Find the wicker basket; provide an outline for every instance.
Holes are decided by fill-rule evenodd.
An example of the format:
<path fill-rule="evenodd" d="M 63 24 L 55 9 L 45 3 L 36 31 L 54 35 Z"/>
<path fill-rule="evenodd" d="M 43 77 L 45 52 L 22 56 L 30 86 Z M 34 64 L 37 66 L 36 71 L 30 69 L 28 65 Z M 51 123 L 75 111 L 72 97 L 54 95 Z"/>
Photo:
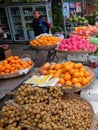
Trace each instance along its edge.
<path fill-rule="evenodd" d="M 98 130 L 98 129 L 91 129 L 91 128 L 94 123 L 93 124 L 94 115 L 94 111 L 92 106 L 89 101 L 85 99 L 82 97 L 81 97 L 77 94 L 67 94 L 66 96 L 66 93 L 64 97 L 66 101 L 66 99 L 71 99 L 73 100 L 76 99 L 81 103 L 86 105 L 84 106 L 88 106 L 90 110 L 91 116 L 91 118 L 89 117 L 91 121 L 90 130 Z M 70 112 L 70 108 L 69 106 L 69 110 Z M 73 104 L 72 105 L 73 107 Z"/>
<path fill-rule="evenodd" d="M 95 115 L 94 115 L 92 120 L 91 129 L 89 130 L 98 130 L 98 114 L 97 114 Z"/>
<path fill-rule="evenodd" d="M 58 50 L 56 47 L 56 51 L 60 53 L 73 54 L 88 54 L 93 53 L 97 50 L 91 51 L 72 51 L 62 50 Z"/>
<path fill-rule="evenodd" d="M 34 61 L 31 67 L 30 65 L 30 68 L 27 68 L 23 70 L 18 70 L 20 71 L 13 73 L 15 72 L 3 74 L 0 74 L 0 79 L 5 79 L 12 78 L 23 75 L 27 74 L 33 67 L 34 65 Z M 25 58 L 29 58 L 31 61 L 31 57 L 29 55 L 25 54 L 20 58 L 24 60 Z"/>
<path fill-rule="evenodd" d="M 57 47 L 57 44 L 53 44 L 53 45 L 41 46 L 35 46 L 31 45 L 32 48 L 38 50 L 49 50 L 53 49 Z"/>
<path fill-rule="evenodd" d="M 62 85 L 62 90 L 66 93 L 73 93 L 78 92 L 88 87 L 89 87 L 90 84 L 95 80 L 96 76 L 95 71 L 90 68 L 86 66 L 84 66 L 88 71 L 90 73 L 91 77 L 91 81 L 86 85 L 82 87 L 80 87 L 80 88 L 74 85 L 67 85 L 69 84 Z"/>

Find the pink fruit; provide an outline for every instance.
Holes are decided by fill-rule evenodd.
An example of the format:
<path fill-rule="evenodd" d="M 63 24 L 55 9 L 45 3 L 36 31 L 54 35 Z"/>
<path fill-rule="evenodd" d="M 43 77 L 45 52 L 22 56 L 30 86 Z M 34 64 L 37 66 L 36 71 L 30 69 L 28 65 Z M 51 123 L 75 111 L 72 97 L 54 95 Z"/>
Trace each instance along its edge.
<path fill-rule="evenodd" d="M 60 50 L 67 50 L 72 51 L 72 50 L 76 51 L 79 50 L 77 51 L 84 50 L 96 50 L 96 46 L 95 46 L 88 41 L 89 40 L 84 39 L 77 35 L 71 35 L 69 39 L 64 39 L 57 45 L 57 49 Z"/>

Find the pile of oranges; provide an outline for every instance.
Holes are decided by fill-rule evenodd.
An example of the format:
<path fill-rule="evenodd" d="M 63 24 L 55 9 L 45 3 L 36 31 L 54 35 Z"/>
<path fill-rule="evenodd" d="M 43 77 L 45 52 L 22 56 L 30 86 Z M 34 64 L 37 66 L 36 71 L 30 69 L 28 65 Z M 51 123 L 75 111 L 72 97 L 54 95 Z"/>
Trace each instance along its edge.
<path fill-rule="evenodd" d="M 49 36 L 51 35 L 47 36 L 42 35 L 38 37 L 38 39 L 31 40 L 30 43 L 31 46 L 45 46 L 52 45 L 56 44 L 61 41 L 61 38 L 53 36 Z"/>
<path fill-rule="evenodd" d="M 14 73 L 19 71 L 20 70 L 28 68 L 30 68 L 33 62 L 31 60 L 25 61 L 24 61 L 17 56 L 11 56 L 7 58 L 0 63 L 0 74 L 10 73 Z"/>
<path fill-rule="evenodd" d="M 81 87 L 87 85 L 91 80 L 91 76 L 88 70 L 86 70 L 86 68 L 80 63 L 76 63 L 69 61 L 65 62 L 63 62 L 59 64 L 55 63 L 48 63 L 48 62 L 44 64 L 44 65 L 40 67 L 39 72 L 40 74 L 47 75 L 52 75 L 53 78 L 59 78 L 59 84 L 63 84 L 62 85 L 66 84 L 70 85 L 74 85 L 78 87 Z"/>

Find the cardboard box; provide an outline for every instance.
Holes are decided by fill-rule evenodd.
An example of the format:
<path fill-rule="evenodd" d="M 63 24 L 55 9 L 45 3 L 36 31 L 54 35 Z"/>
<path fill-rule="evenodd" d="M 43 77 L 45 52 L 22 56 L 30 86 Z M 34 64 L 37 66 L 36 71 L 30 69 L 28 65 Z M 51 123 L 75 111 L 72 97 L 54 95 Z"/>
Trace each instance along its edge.
<path fill-rule="evenodd" d="M 10 56 L 12 56 L 12 50 L 11 49 L 7 49 L 6 51 L 5 49 L 5 54 L 6 58 Z"/>

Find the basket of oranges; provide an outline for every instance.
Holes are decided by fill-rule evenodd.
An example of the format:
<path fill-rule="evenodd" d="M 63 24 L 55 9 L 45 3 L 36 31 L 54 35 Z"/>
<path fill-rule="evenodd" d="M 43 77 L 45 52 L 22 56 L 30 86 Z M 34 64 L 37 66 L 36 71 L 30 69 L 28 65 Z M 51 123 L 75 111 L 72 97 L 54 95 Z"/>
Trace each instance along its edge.
<path fill-rule="evenodd" d="M 12 78 L 26 74 L 33 68 L 34 64 L 34 63 L 31 59 L 29 55 L 24 55 L 20 58 L 17 56 L 11 56 L 7 58 L 1 62 L 0 63 L 0 79 L 3 79 Z"/>
<path fill-rule="evenodd" d="M 77 92 L 87 87 L 94 81 L 96 76 L 94 71 L 90 68 L 87 66 L 83 66 L 83 64 L 81 63 L 75 63 L 71 61 L 66 61 L 68 62 L 54 63 L 48 63 L 48 62 L 43 65 L 39 68 L 39 73 L 45 75 L 52 75 L 52 78 L 59 78 L 59 80 L 57 84 L 61 86 L 63 88 L 61 89 L 67 92 Z"/>
<path fill-rule="evenodd" d="M 33 49 L 44 50 L 49 50 L 55 48 L 56 48 L 57 44 L 57 43 L 61 41 L 61 38 L 50 35 L 40 35 L 37 39 L 31 40 L 29 44 L 30 44 L 30 45 Z"/>

